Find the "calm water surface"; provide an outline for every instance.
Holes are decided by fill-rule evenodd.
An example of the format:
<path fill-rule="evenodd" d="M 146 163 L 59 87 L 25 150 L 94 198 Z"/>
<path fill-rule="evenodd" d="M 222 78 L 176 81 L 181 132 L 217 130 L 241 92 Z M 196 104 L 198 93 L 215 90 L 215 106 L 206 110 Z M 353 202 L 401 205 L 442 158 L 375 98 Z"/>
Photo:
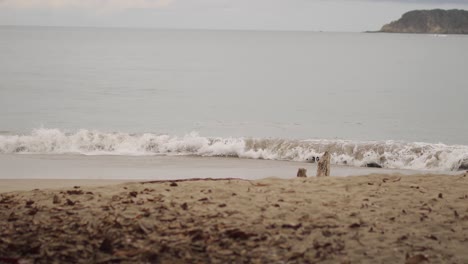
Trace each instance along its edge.
<path fill-rule="evenodd" d="M 181 135 L 195 130 L 206 136 L 238 137 L 317 138 L 363 140 L 396 140 L 468 144 L 468 123 L 465 118 L 468 111 L 468 36 L 454 36 L 344 33 L 152 30 L 130 29 L 0 27 L 0 130 L 12 133 L 29 133 L 32 129 L 42 127 L 74 131 L 81 128 L 111 131 L 164 133 Z"/>

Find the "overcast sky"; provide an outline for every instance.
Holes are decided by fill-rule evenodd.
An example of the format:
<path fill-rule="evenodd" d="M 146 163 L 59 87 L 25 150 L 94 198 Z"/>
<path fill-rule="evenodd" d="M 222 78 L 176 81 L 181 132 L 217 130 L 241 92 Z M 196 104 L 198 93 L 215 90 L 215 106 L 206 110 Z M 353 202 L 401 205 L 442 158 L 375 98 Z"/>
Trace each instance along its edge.
<path fill-rule="evenodd" d="M 345 31 L 355 31 L 376 30 L 386 23 L 399 18 L 404 12 L 415 9 L 451 8 L 468 9 L 468 0 L 0 0 L 0 25 L 78 26 L 90 26 L 180 28 L 225 29 L 282 30 Z"/>

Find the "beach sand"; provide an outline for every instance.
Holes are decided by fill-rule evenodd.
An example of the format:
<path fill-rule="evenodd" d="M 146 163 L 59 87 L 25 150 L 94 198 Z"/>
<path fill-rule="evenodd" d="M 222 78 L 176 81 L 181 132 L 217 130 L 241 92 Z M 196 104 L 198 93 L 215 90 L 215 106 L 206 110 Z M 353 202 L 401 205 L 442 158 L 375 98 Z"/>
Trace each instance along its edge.
<path fill-rule="evenodd" d="M 49 263 L 56 261 L 66 263 L 125 262 L 142 263 L 402 263 L 468 263 L 468 174 L 454 175 L 375 175 L 344 177 L 277 179 L 273 178 L 251 181 L 238 179 L 138 182 L 101 186 L 78 186 L 61 189 L 46 189 L 4 193 L 0 194 L 0 263 L 19 263 L 14 261 Z"/>

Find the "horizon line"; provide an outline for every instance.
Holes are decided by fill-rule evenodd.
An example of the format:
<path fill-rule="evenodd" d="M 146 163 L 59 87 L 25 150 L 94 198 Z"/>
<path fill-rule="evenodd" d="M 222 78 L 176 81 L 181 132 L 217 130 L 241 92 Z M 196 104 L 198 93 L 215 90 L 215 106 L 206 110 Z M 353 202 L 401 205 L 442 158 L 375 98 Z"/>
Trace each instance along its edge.
<path fill-rule="evenodd" d="M 203 31 L 237 31 L 260 32 L 302 32 L 325 33 L 358 33 L 377 32 L 378 30 L 349 31 L 327 30 L 287 29 L 259 29 L 251 28 L 253 29 L 235 28 L 213 28 L 191 27 L 167 27 L 145 26 L 89 26 L 67 25 L 31 25 L 25 24 L 21 25 L 9 24 L 0 24 L 0 27 L 21 27 L 25 28 L 27 27 L 34 28 L 32 27 L 43 28 L 58 28 L 91 29 L 132 29 L 155 30 L 171 30 L 178 31 L 176 30 L 184 31 L 182 30 Z"/>

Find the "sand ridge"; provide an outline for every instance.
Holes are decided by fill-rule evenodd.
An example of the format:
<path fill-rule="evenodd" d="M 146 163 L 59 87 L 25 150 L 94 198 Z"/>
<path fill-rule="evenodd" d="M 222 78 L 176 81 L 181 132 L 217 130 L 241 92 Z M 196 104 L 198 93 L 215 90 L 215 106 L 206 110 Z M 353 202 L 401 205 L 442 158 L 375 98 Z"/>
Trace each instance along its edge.
<path fill-rule="evenodd" d="M 404 176 L 400 175 L 375 175 L 338 178 L 333 177 L 323 178 L 268 179 L 253 181 L 236 179 L 145 182 L 98 187 L 84 187 L 5 193 L 0 195 L 0 261 L 20 260 L 43 263 L 58 262 L 104 263 L 113 262 L 178 263 L 420 263 L 467 263 L 468 256 L 468 175 L 455 176 L 433 175 Z"/>

